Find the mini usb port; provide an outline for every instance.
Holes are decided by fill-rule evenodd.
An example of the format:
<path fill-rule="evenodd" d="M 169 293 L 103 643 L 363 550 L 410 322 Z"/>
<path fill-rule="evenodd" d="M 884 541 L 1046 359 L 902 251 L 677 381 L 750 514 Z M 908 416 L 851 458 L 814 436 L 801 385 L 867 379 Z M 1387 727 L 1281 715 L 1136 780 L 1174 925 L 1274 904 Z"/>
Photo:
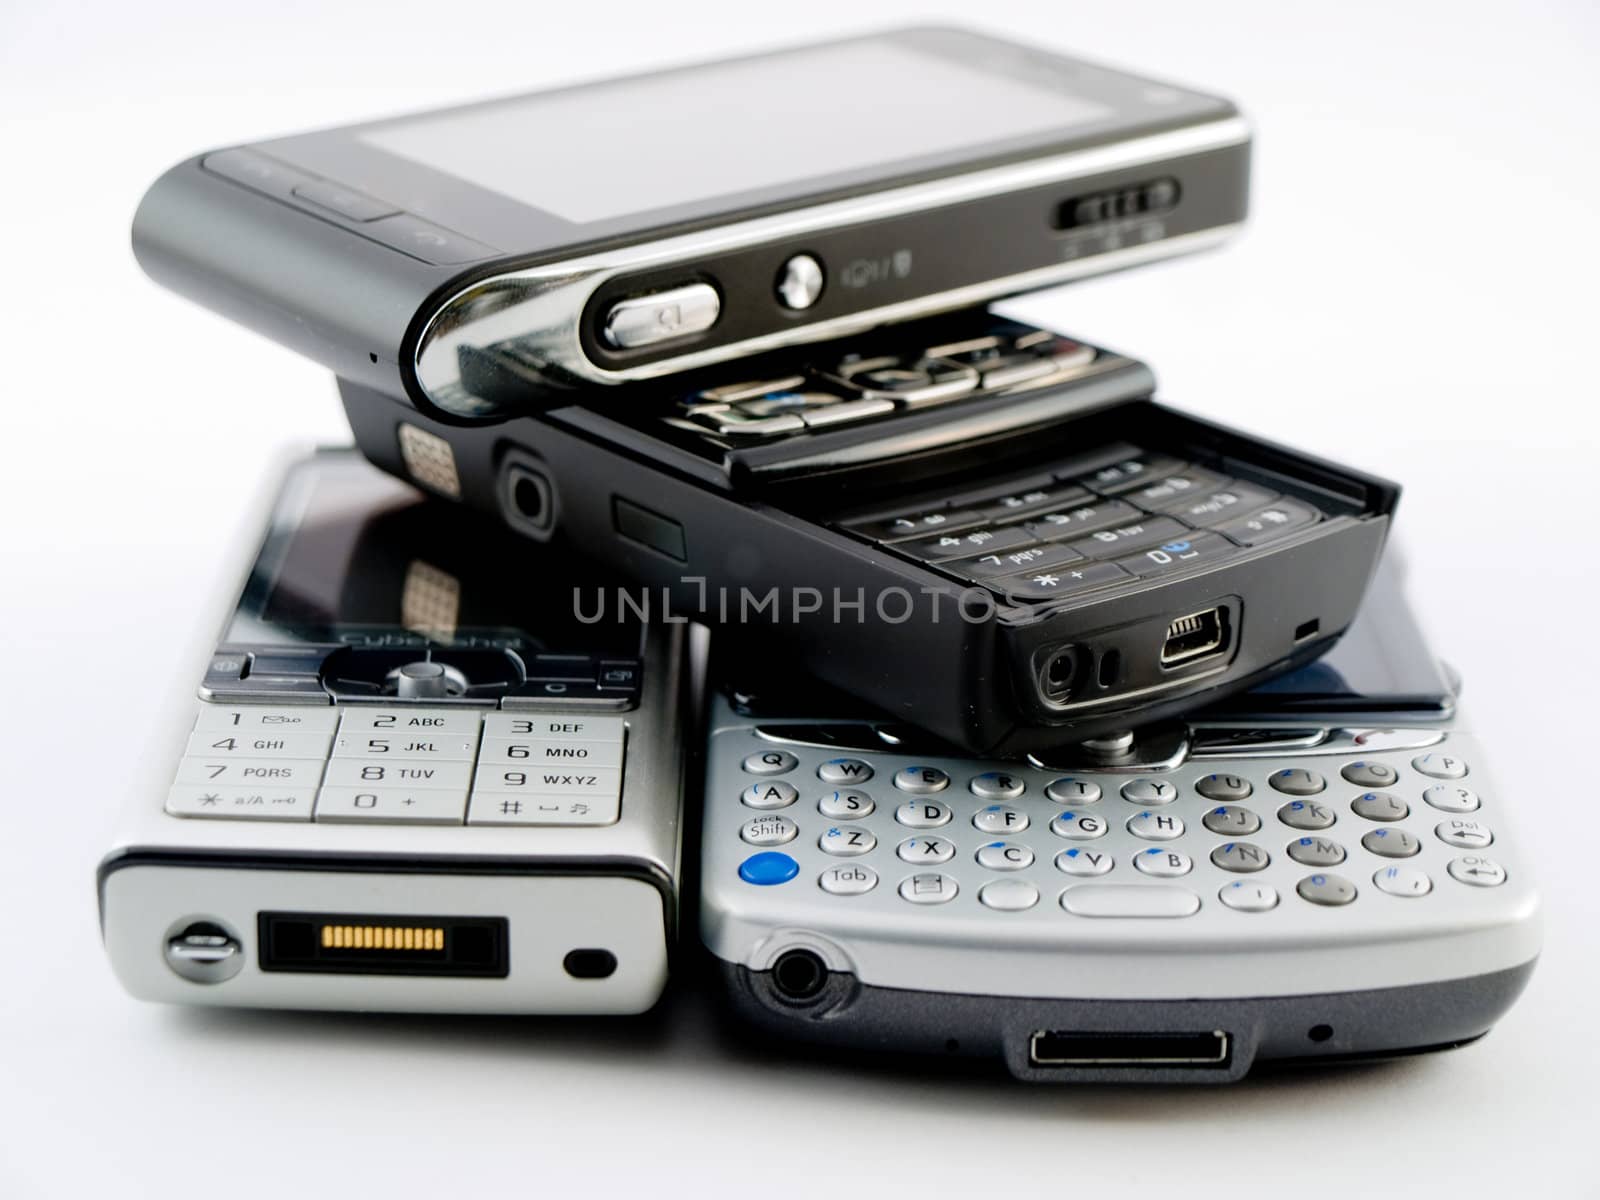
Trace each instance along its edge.
<path fill-rule="evenodd" d="M 1169 668 L 1221 652 L 1226 649 L 1228 638 L 1228 625 L 1225 611 L 1220 606 L 1179 617 L 1169 624 L 1160 655 L 1160 663 L 1163 668 Z"/>
<path fill-rule="evenodd" d="M 259 964 L 262 971 L 344 974 L 374 974 L 504 978 L 509 974 L 507 921 L 501 917 L 413 917 L 285 912 L 263 912 L 258 915 Z"/>
<path fill-rule="evenodd" d="M 1030 1044 L 1030 1064 L 1041 1067 L 1225 1067 L 1229 1062 L 1230 1036 L 1221 1030 L 1206 1033 L 1145 1033 L 1131 1034 L 1042 1031 L 1033 1034 Z"/>

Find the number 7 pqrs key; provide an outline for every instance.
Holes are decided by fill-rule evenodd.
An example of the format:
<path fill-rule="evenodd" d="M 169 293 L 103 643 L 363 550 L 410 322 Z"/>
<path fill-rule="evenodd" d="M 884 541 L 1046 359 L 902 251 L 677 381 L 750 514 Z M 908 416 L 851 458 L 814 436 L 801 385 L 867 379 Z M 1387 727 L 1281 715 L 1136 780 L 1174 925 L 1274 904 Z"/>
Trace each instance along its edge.
<path fill-rule="evenodd" d="M 266 821 L 310 821 L 323 768 L 338 718 L 334 709 L 308 708 L 303 709 L 229 708 L 207 705 L 200 709 L 165 805 L 166 812 L 177 817 Z"/>

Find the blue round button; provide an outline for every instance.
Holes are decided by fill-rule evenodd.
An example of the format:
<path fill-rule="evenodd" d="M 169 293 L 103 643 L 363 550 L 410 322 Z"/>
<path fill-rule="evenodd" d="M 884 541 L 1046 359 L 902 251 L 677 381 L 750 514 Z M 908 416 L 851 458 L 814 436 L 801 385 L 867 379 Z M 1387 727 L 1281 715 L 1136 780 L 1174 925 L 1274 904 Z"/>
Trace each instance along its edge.
<path fill-rule="evenodd" d="M 790 856 L 780 852 L 769 851 L 752 855 L 740 865 L 738 873 L 745 882 L 762 886 L 782 884 L 794 878 L 799 873 L 799 864 Z"/>

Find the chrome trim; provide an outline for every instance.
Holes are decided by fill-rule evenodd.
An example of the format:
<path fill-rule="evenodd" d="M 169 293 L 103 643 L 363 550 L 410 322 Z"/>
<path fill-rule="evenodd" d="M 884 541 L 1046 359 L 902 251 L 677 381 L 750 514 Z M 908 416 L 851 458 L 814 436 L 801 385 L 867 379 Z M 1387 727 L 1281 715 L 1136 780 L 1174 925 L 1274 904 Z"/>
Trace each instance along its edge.
<path fill-rule="evenodd" d="M 450 411 L 463 408 L 458 349 L 514 342 L 519 355 L 542 364 L 552 377 L 606 385 L 643 380 L 739 358 L 771 349 L 841 336 L 857 330 L 990 301 L 1003 296 L 1208 247 L 1226 239 L 1241 226 L 1236 223 L 1057 263 L 1022 273 L 618 370 L 599 368 L 583 352 L 579 334 L 580 317 L 593 291 L 616 274 L 680 263 L 691 265 L 708 256 L 841 226 L 895 217 L 986 197 L 1250 142 L 1249 123 L 1239 116 L 1115 144 L 950 177 L 494 276 L 466 287 L 443 302 L 420 334 L 412 363 L 416 381 L 431 401 Z"/>
<path fill-rule="evenodd" d="M 1445 740 L 1446 732 L 1437 727 L 1437 716 L 1430 716 L 1428 725 L 1381 727 L 1327 727 L 1324 736 L 1312 745 L 1271 744 L 1219 747 L 1198 751 L 1192 756 L 1196 759 L 1273 757 L 1289 755 L 1302 756 L 1336 756 L 1360 753 L 1364 749 L 1372 753 L 1387 751 L 1423 749 Z M 1292 725 L 1312 726 L 1313 721 L 1296 722 L 1292 716 L 1286 716 L 1282 721 Z M 1273 721 L 1262 721 L 1258 726 L 1265 729 L 1272 727 Z M 1221 723 L 1208 723 L 1207 728 L 1222 728 Z M 1250 722 L 1242 722 L 1238 727 L 1253 728 Z"/>

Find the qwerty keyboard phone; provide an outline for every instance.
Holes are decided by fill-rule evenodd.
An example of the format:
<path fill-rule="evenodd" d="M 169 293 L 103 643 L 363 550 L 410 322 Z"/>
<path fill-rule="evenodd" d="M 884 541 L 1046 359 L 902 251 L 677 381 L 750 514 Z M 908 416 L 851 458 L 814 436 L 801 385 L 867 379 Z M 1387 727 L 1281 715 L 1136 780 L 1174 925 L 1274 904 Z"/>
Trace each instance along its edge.
<path fill-rule="evenodd" d="M 882 1049 L 995 1057 L 1021 1079 L 1210 1082 L 1238 1079 L 1257 1062 L 1362 1058 L 1459 1045 L 1483 1035 L 1520 993 L 1540 947 L 1534 886 L 1484 747 L 1455 712 L 1454 685 L 1428 654 L 1393 580 L 1382 581 L 1355 628 L 1327 660 L 1190 719 L 1014 762 L 962 756 L 884 718 L 834 716 L 821 702 L 802 719 L 793 684 L 751 694 L 725 687 L 715 699 L 709 740 L 702 852 L 701 931 L 738 1009 L 759 1028 L 787 1037 Z"/>
<path fill-rule="evenodd" d="M 99 870 L 103 929 L 114 970 L 133 995 L 167 1002 L 278 1007 L 510 1012 L 635 1012 L 650 1007 L 664 987 L 677 907 L 686 643 L 681 630 L 634 619 L 588 628 L 575 621 L 565 590 L 528 591 L 503 577 L 507 545 L 520 557 L 528 548 L 493 529 L 462 528 L 457 513 L 376 472 L 351 451 L 319 451 L 288 468 L 259 549 L 197 691 L 172 717 L 172 757 L 152 755 L 153 778 L 129 808 L 127 827 Z M 550 575 L 582 581 L 586 568 L 552 546 L 540 558 Z"/>
<path fill-rule="evenodd" d="M 440 422 L 397 399 L 345 382 L 341 390 L 359 448 L 377 464 L 434 492 L 493 513 L 537 541 L 558 529 L 676 614 L 705 619 L 758 655 L 777 655 L 951 743 L 976 752 L 1014 755 L 1181 713 L 1318 656 L 1347 628 L 1376 562 L 1399 491 L 1393 485 L 1156 405 L 1149 368 L 1120 354 L 981 312 L 966 312 L 745 363 L 702 378 L 617 389 L 532 392 L 506 364 L 482 363 L 462 377 L 500 400 L 501 410 L 477 424 Z"/>

